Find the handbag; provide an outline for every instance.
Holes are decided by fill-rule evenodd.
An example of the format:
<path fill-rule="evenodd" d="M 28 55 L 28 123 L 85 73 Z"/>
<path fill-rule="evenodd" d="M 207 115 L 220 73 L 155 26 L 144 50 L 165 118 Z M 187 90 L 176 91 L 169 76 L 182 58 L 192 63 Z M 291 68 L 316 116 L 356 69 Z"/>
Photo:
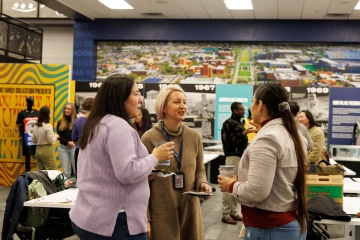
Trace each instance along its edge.
<path fill-rule="evenodd" d="M 338 164 L 331 164 L 328 162 L 324 160 L 321 160 L 317 163 L 316 168 L 316 173 L 321 172 L 322 172 L 330 174 L 340 175 L 344 176 L 345 172 L 343 165 L 336 163 Z"/>

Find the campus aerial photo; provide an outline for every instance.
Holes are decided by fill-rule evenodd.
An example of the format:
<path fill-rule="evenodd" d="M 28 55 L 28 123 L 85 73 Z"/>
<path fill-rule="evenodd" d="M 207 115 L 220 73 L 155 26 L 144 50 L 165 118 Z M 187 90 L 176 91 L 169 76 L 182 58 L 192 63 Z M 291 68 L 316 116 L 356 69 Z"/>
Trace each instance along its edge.
<path fill-rule="evenodd" d="M 285 86 L 360 87 L 360 45 L 314 44 L 259 44 L 192 42 L 98 42 L 97 49 L 97 79 L 101 80 L 114 73 L 128 74 L 134 77 L 138 83 L 167 83 L 222 84 L 249 84 L 256 85 L 269 81 L 278 82 Z"/>

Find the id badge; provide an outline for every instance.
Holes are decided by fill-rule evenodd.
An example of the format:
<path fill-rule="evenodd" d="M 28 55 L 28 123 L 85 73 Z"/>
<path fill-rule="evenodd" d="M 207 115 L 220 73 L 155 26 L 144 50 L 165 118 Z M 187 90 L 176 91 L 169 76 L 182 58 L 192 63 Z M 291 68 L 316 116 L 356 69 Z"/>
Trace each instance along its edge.
<path fill-rule="evenodd" d="M 173 176 L 174 189 L 183 189 L 184 187 L 184 173 L 180 172 L 176 172 L 178 173 L 175 173 L 174 178 Z"/>

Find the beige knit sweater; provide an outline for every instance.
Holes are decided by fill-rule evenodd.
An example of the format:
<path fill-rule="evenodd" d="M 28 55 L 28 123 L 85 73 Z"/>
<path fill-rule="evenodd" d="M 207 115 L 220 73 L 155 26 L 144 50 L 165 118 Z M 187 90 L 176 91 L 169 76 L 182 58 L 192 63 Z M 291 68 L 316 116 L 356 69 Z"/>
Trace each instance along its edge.
<path fill-rule="evenodd" d="M 183 195 L 183 191 L 198 190 L 202 182 L 206 182 L 206 178 L 203 160 L 203 145 L 199 134 L 194 130 L 184 125 L 182 162 L 181 172 L 184 172 L 184 189 L 174 190 L 173 185 L 173 177 L 162 178 L 158 177 L 150 182 L 150 191 L 149 210 L 151 221 L 151 240 L 199 240 L 204 239 L 203 233 L 201 209 L 199 199 L 193 196 Z M 161 124 L 157 123 L 153 128 L 144 133 L 141 140 L 147 148 L 150 154 L 159 141 L 164 141 L 166 140 L 161 130 Z M 175 151 L 179 153 L 182 131 L 181 127 L 177 133 L 171 133 L 166 131 L 171 141 L 175 142 Z M 177 160 L 172 157 L 170 165 L 170 171 L 177 172 Z M 157 169 L 163 168 L 163 166 L 158 166 Z"/>

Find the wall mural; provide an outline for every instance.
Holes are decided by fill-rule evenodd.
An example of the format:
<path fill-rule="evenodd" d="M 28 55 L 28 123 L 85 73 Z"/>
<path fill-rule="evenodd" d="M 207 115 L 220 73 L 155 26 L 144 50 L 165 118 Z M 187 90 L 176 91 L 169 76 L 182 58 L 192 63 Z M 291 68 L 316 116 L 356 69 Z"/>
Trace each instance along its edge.
<path fill-rule="evenodd" d="M 0 64 L 0 157 L 0 186 L 10 186 L 14 182 L 18 175 L 25 171 L 25 156 L 22 156 L 22 153 L 16 121 L 18 112 L 26 109 L 26 96 L 34 96 L 35 102 L 34 109 L 39 110 L 42 106 L 46 105 L 54 109 L 53 120 L 54 124 L 60 119 L 64 105 L 68 102 L 69 88 L 69 65 L 61 65 L 21 64 Z M 55 101 L 53 101 L 54 97 L 50 98 L 45 93 L 40 86 L 32 89 L 31 85 L 51 85 L 55 86 Z M 36 170 L 36 161 L 32 157 L 31 162 L 32 169 Z M 60 163 L 57 158 L 57 167 L 60 168 Z M 18 89 L 13 86 L 19 85 Z"/>
<path fill-rule="evenodd" d="M 360 87 L 360 45 L 318 44 L 250 44 L 231 43 L 183 42 L 97 42 L 97 79 L 101 80 L 114 73 L 122 73 L 132 75 L 138 83 L 173 83 L 228 84 L 250 84 L 255 85 L 270 81 L 276 81 L 285 86 L 332 87 Z"/>

